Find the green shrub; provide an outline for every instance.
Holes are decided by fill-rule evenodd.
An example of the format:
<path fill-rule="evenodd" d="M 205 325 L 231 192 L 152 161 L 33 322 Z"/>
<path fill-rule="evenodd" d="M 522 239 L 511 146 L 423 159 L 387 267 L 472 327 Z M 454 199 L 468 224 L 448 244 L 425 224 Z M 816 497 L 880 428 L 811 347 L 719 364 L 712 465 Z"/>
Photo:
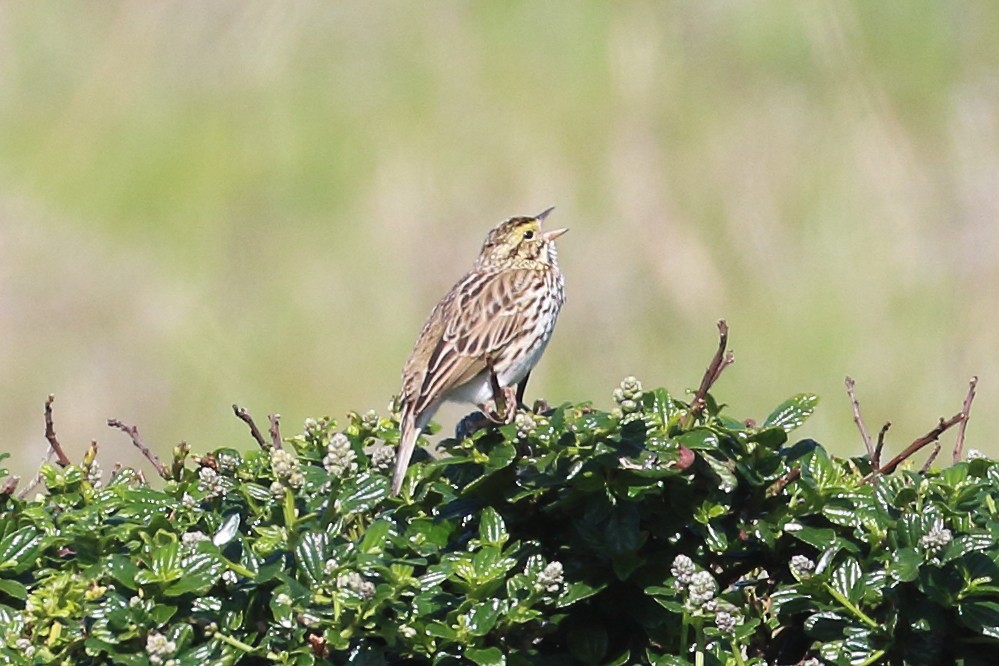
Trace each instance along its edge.
<path fill-rule="evenodd" d="M 614 395 L 619 407 L 611 413 L 568 403 L 541 415 L 522 413 L 513 424 L 479 430 L 465 440 L 445 439 L 442 457 L 416 459 L 400 498 L 389 497 L 389 473 L 399 428 L 393 418 L 351 414 L 342 427 L 330 419 L 307 422 L 304 435 L 245 453 L 226 447 L 184 464 L 185 450 L 178 450 L 171 481 L 156 490 L 131 469 L 118 470 L 105 485 L 95 482 L 92 463 L 42 469 L 47 493 L 25 502 L 7 492 L 0 516 L 0 658 L 4 663 L 67 664 L 307 664 L 322 663 L 507 664 L 996 663 L 999 653 L 999 466 L 979 458 L 933 473 L 900 472 L 867 481 L 868 461 L 835 459 L 812 440 L 790 443 L 788 436 L 814 409 L 815 396 L 795 395 L 757 427 L 732 419 L 714 401 L 692 419 L 688 403 L 628 380 Z"/>

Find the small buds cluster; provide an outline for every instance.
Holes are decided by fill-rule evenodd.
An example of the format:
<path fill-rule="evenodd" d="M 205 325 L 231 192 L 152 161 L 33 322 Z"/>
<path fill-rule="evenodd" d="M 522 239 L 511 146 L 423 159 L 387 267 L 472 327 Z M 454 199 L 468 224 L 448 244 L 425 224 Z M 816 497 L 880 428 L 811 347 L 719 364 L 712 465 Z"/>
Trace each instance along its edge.
<path fill-rule="evenodd" d="M 103 471 L 99 463 L 94 459 L 86 469 L 87 482 L 88 481 L 92 487 L 96 489 L 102 486 L 102 480 Z"/>
<path fill-rule="evenodd" d="M 216 458 L 218 469 L 222 474 L 231 474 L 236 471 L 240 461 L 238 456 L 231 452 L 220 452 Z"/>
<path fill-rule="evenodd" d="M 733 633 L 736 627 L 741 624 L 742 618 L 738 612 L 725 610 L 720 610 L 715 617 L 715 624 L 721 632 L 729 634 Z"/>
<path fill-rule="evenodd" d="M 334 559 L 330 559 L 325 562 L 324 567 L 324 572 L 327 576 L 331 576 L 339 567 L 339 562 Z"/>
<path fill-rule="evenodd" d="M 368 410 L 361 418 L 361 422 L 362 426 L 370 430 L 375 430 L 379 424 L 379 415 L 373 410 Z"/>
<path fill-rule="evenodd" d="M 16 639 L 15 644 L 16 649 L 26 657 L 29 658 L 33 657 L 35 653 L 35 648 L 32 644 L 30 639 L 23 637 Z"/>
<path fill-rule="evenodd" d="M 199 479 L 198 488 L 205 492 L 208 498 L 220 497 L 226 495 L 226 487 L 223 479 L 213 468 L 204 466 L 199 469 L 198 474 Z"/>
<path fill-rule="evenodd" d="M 181 499 L 181 505 L 186 509 L 191 510 L 197 507 L 197 502 L 193 496 L 185 492 Z"/>
<path fill-rule="evenodd" d="M 714 607 L 713 603 L 718 591 L 718 586 L 712 575 L 708 572 L 702 570 L 695 573 L 691 576 L 688 588 L 689 600 L 690 605 L 694 608 L 701 608 L 712 611 Z"/>
<path fill-rule="evenodd" d="M 300 488 L 304 484 L 305 478 L 300 468 L 299 461 L 289 451 L 282 449 L 272 449 L 270 453 L 270 460 L 273 473 L 277 481 L 296 489 Z M 271 490 L 273 495 L 275 490 L 272 486 Z"/>
<path fill-rule="evenodd" d="M 514 420 L 517 430 L 517 434 L 519 438 L 525 438 L 536 432 L 536 423 L 534 415 L 531 413 L 522 411 L 518 411 Z"/>
<path fill-rule="evenodd" d="M 349 439 L 342 433 L 335 433 L 327 446 L 327 454 L 323 459 L 323 466 L 329 474 L 336 477 L 347 477 L 356 473 L 358 469 L 356 454 L 352 448 Z"/>
<path fill-rule="evenodd" d="M 789 568 L 793 576 L 800 581 L 810 578 L 814 573 L 816 566 L 815 562 L 803 555 L 793 555 L 790 561 Z"/>
<path fill-rule="evenodd" d="M 393 467 L 395 460 L 395 453 L 392 447 L 381 444 L 373 446 L 369 454 L 370 465 L 374 469 L 380 471 L 387 471 Z"/>
<path fill-rule="evenodd" d="M 162 665 L 166 666 L 174 662 L 170 658 L 176 651 L 176 643 L 170 640 L 165 636 L 157 632 L 152 632 L 147 636 L 146 647 L 146 652 L 148 656 L 150 664 L 157 666 Z"/>
<path fill-rule="evenodd" d="M 935 554 L 952 542 L 953 536 L 951 531 L 944 527 L 942 520 L 938 518 L 934 522 L 933 526 L 920 540 L 920 544 L 929 554 Z"/>
<path fill-rule="evenodd" d="M 671 566 L 671 572 L 676 580 L 674 584 L 675 588 L 686 595 L 685 606 L 693 611 L 713 612 L 717 605 L 718 585 L 713 576 L 707 571 L 699 569 L 689 557 L 683 554 L 676 556 Z"/>
<path fill-rule="evenodd" d="M 690 584 L 691 577 L 697 570 L 696 566 L 689 556 L 681 554 L 676 556 L 671 566 L 671 573 L 677 580 L 678 587 L 684 587 Z"/>
<path fill-rule="evenodd" d="M 347 572 L 338 576 L 336 583 L 338 589 L 344 591 L 352 593 L 365 600 L 373 598 L 375 593 L 375 584 L 366 580 L 358 572 Z"/>
<path fill-rule="evenodd" d="M 537 591 L 546 591 L 550 593 L 555 593 L 559 591 L 564 581 L 564 574 L 563 565 L 557 561 L 553 561 L 547 565 L 542 571 L 538 573 L 535 581 L 534 586 Z"/>
<path fill-rule="evenodd" d="M 625 415 L 640 411 L 640 402 L 644 394 L 641 382 L 633 376 L 629 376 L 624 379 L 618 388 L 614 389 L 613 396 L 621 411 Z"/>
<path fill-rule="evenodd" d="M 199 542 L 211 540 L 209 537 L 200 531 L 185 532 L 181 537 L 181 543 L 185 548 L 193 550 Z"/>

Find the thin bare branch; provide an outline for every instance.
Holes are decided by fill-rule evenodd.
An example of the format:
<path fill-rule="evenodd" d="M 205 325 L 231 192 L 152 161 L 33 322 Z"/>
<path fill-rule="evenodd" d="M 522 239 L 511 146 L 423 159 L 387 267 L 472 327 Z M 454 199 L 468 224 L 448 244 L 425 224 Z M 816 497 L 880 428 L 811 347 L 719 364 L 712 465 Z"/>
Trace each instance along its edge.
<path fill-rule="evenodd" d="M 49 394 L 45 404 L 44 412 L 45 428 L 45 437 L 56 456 L 56 461 L 61 467 L 65 467 L 71 464 L 71 462 L 63 450 L 56 436 L 52 413 L 52 405 L 54 401 L 54 394 Z"/>
<path fill-rule="evenodd" d="M 876 467 L 876 463 L 873 462 L 875 457 L 875 449 L 860 412 L 860 407 L 855 392 L 855 381 L 848 375 L 845 379 L 845 384 L 852 408 L 855 422 L 859 430 L 869 458 Z"/>
<path fill-rule="evenodd" d="M 40 463 L 39 468 L 32 480 L 18 493 L 18 498 L 23 499 L 29 495 L 42 481 L 42 468 L 53 460 L 56 454 L 50 445 L 46 451 L 45 455 Z"/>
<path fill-rule="evenodd" d="M 278 449 L 282 449 L 282 443 L 279 424 L 280 422 L 280 414 L 270 414 L 269 417 L 270 426 L 269 431 L 273 448 Z"/>
<path fill-rule="evenodd" d="M 249 427 L 251 434 L 254 439 L 263 450 L 268 450 L 270 447 L 262 435 L 249 413 L 242 407 L 236 404 L 232 404 L 233 413 Z"/>
<path fill-rule="evenodd" d="M 938 455 L 940 451 L 941 447 L 941 443 L 938 439 L 934 443 L 933 449 L 931 453 L 923 465 L 920 469 L 920 473 L 926 473 L 930 468 L 932 464 Z"/>
<path fill-rule="evenodd" d="M 690 427 L 706 406 L 706 396 L 711 387 L 716 383 L 724 369 L 734 362 L 734 353 L 726 351 L 728 335 L 728 326 L 726 320 L 722 319 L 717 322 L 719 333 L 719 346 L 711 362 L 703 375 L 700 385 L 691 403 L 690 410 L 684 422 L 684 427 Z"/>
<path fill-rule="evenodd" d="M 886 435 L 892 424 L 891 421 L 887 421 L 882 427 L 879 432 L 874 452 L 874 456 L 871 462 L 872 464 L 872 469 L 880 469 L 881 456 L 883 449 Z"/>
<path fill-rule="evenodd" d="M 972 406 L 976 393 L 976 389 L 978 380 L 978 376 L 973 376 L 969 382 L 969 389 L 963 404 L 962 410 L 965 416 L 958 428 L 955 444 L 951 460 L 955 463 L 962 461 L 966 429 Z"/>
<path fill-rule="evenodd" d="M 903 451 L 892 459 L 885 465 L 876 470 L 863 480 L 868 483 L 874 477 L 880 474 L 891 474 L 899 464 L 927 445 L 935 441 L 946 431 L 966 418 L 964 412 L 960 412 L 946 420 L 941 418 L 937 426 L 924 435 L 918 438 Z"/>
<path fill-rule="evenodd" d="M 130 436 L 132 442 L 149 461 L 163 479 L 167 480 L 171 479 L 170 473 L 159 459 L 144 443 L 139 434 L 137 427 L 133 425 L 127 425 L 116 419 L 109 419 L 106 424 L 110 427 L 117 428 Z"/>
<path fill-rule="evenodd" d="M 794 468 L 789 471 L 771 486 L 768 492 L 771 496 L 777 495 L 788 485 L 800 477 L 800 468 Z"/>

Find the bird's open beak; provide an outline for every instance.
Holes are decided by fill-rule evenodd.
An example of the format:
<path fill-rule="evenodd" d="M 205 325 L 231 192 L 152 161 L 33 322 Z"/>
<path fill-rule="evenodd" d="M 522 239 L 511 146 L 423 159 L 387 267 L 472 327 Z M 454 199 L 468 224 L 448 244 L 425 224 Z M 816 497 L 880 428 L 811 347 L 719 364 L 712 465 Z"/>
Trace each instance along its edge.
<path fill-rule="evenodd" d="M 544 220 L 555 208 L 554 205 L 535 216 L 535 219 L 539 221 L 539 222 Z"/>
<path fill-rule="evenodd" d="M 564 234 L 570 229 L 567 228 L 562 228 L 544 232 L 542 235 L 545 241 L 553 241 Z"/>

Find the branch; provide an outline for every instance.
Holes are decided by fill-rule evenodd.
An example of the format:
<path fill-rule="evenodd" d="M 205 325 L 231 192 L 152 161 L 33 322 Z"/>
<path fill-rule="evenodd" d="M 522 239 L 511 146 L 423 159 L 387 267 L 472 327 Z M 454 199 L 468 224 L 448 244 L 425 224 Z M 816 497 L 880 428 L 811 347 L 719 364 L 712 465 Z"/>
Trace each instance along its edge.
<path fill-rule="evenodd" d="M 886 434 L 892 424 L 891 421 L 887 421 L 882 427 L 879 432 L 874 452 L 874 456 L 871 461 L 872 469 L 878 469 L 880 466 L 881 455 L 883 448 Z"/>
<path fill-rule="evenodd" d="M 119 429 L 129 435 L 133 443 L 154 467 L 162 478 L 166 480 L 170 480 L 171 476 L 169 472 L 155 454 L 145 445 L 140 436 L 137 427 L 127 425 L 116 419 L 108 419 L 107 426 Z"/>
<path fill-rule="evenodd" d="M 282 442 L 279 425 L 280 419 L 280 414 L 270 414 L 269 417 L 270 426 L 269 431 L 273 448 L 278 450 L 282 449 Z"/>
<path fill-rule="evenodd" d="M 932 451 L 923 465 L 920 469 L 920 473 L 926 473 L 929 469 L 939 453 L 941 448 L 941 444 L 939 440 L 936 440 Z"/>
<path fill-rule="evenodd" d="M 963 457 L 963 449 L 965 437 L 965 432 L 973 401 L 976 394 L 976 388 L 978 380 L 978 376 L 973 376 L 969 383 L 969 389 L 962 408 L 965 417 L 959 425 L 952 457 L 954 463 L 960 462 Z"/>
<path fill-rule="evenodd" d="M 785 487 L 800 477 L 801 472 L 800 468 L 794 468 L 790 470 L 774 483 L 768 491 L 769 495 L 774 496 L 778 495 Z"/>
<path fill-rule="evenodd" d="M 719 346 L 701 381 L 700 385 L 691 403 L 689 411 L 684 423 L 684 428 L 690 427 L 706 406 L 705 397 L 710 389 L 718 379 L 726 367 L 734 363 L 734 353 L 726 352 L 728 333 L 728 328 L 726 320 L 722 319 L 717 322 L 719 333 Z"/>
<path fill-rule="evenodd" d="M 875 449 L 860 412 L 860 406 L 855 394 L 855 382 L 851 377 L 847 376 L 845 380 L 846 389 L 851 403 L 855 422 L 859 430 L 870 460 L 876 468 L 876 463 L 874 462 L 875 454 Z"/>
<path fill-rule="evenodd" d="M 51 462 L 55 453 L 51 446 L 46 451 L 45 455 L 42 460 L 38 470 L 32 479 L 18 494 L 18 499 L 23 499 L 29 495 L 42 481 L 42 469 L 47 464 Z"/>
<path fill-rule="evenodd" d="M 252 436 L 263 450 L 268 450 L 269 446 L 263 437 L 252 418 L 246 410 L 234 403 L 232 407 L 234 414 L 248 426 Z"/>
<path fill-rule="evenodd" d="M 899 464 L 927 445 L 935 441 L 948 429 L 966 419 L 965 412 L 959 412 L 949 419 L 945 420 L 941 418 L 937 426 L 921 437 L 917 439 L 902 452 L 896 456 L 884 466 L 877 469 L 864 479 L 865 484 L 878 474 L 891 474 Z"/>
<path fill-rule="evenodd" d="M 71 462 L 63 450 L 56 436 L 52 414 L 52 405 L 54 401 L 54 394 L 49 394 L 45 404 L 44 416 L 45 422 L 45 436 L 56 456 L 56 461 L 61 467 L 65 467 L 71 464 Z"/>

